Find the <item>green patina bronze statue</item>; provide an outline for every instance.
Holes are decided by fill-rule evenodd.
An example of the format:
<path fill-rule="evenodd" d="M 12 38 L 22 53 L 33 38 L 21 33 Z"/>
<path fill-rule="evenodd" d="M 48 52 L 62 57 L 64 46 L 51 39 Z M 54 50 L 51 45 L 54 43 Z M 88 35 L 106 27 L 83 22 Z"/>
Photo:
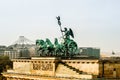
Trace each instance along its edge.
<path fill-rule="evenodd" d="M 46 41 L 42 40 L 36 40 L 37 52 L 38 55 L 41 56 L 54 56 L 58 57 L 56 56 L 63 57 L 71 57 L 77 54 L 78 50 L 77 43 L 72 39 L 70 38 L 74 38 L 74 36 L 73 32 L 71 28 L 69 28 L 69 30 L 65 27 L 63 31 L 62 29 L 60 20 L 60 16 L 59 16 L 57 17 L 56 17 L 58 21 L 58 25 L 60 26 L 60 30 L 62 34 L 62 37 L 64 41 L 60 43 L 59 43 L 57 38 L 55 38 L 54 44 L 47 38 L 46 37 Z"/>

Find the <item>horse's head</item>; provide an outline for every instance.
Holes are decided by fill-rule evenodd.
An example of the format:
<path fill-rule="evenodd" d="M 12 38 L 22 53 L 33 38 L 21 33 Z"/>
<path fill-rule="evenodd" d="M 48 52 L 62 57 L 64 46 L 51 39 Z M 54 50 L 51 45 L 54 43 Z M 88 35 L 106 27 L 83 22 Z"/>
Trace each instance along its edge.
<path fill-rule="evenodd" d="M 58 39 L 56 37 L 55 40 L 54 44 L 56 45 L 60 44 L 58 42 Z"/>
<path fill-rule="evenodd" d="M 50 40 L 47 38 L 46 37 L 46 42 L 48 45 L 52 44 Z"/>
<path fill-rule="evenodd" d="M 36 40 L 36 45 L 38 45 L 40 40 Z"/>
<path fill-rule="evenodd" d="M 53 47 L 53 45 L 51 41 L 47 38 L 46 39 L 46 43 L 48 47 Z"/>
<path fill-rule="evenodd" d="M 44 40 L 36 40 L 36 45 L 44 45 L 45 41 L 44 43 Z"/>

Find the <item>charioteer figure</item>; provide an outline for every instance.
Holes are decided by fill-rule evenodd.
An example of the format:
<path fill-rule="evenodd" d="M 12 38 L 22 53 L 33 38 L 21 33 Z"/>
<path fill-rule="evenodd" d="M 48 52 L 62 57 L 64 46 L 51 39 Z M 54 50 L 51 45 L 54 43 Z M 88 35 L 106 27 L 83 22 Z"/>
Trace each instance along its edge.
<path fill-rule="evenodd" d="M 70 56 L 76 53 L 74 52 L 77 50 L 77 46 L 76 42 L 71 39 L 70 40 L 70 35 L 73 39 L 74 37 L 74 36 L 73 32 L 71 28 L 69 28 L 69 30 L 65 27 L 63 31 L 62 29 L 60 20 L 60 16 L 56 17 L 58 21 L 58 25 L 60 26 L 60 30 L 62 34 L 62 36 L 64 40 L 64 46 L 65 50 L 64 48 L 65 52 L 65 56 Z M 63 34 L 64 32 L 64 36 Z"/>

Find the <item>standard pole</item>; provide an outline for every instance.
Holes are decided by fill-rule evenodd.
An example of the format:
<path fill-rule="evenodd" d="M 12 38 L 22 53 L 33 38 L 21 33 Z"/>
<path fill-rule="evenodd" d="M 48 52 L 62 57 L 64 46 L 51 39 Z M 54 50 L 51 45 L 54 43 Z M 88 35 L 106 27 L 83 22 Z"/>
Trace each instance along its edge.
<path fill-rule="evenodd" d="M 60 16 L 57 16 L 56 18 L 58 21 L 58 25 L 60 26 L 60 30 L 62 34 L 63 37 L 62 27 L 61 26 Z"/>

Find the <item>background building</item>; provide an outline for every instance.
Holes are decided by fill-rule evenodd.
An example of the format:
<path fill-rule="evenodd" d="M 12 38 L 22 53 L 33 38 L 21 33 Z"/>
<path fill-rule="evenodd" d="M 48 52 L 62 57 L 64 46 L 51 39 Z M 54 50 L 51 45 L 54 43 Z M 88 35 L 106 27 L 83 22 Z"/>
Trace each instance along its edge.
<path fill-rule="evenodd" d="M 3 55 L 5 50 L 6 50 L 6 46 L 2 46 L 1 44 L 0 49 L 0 55 Z"/>
<path fill-rule="evenodd" d="M 100 58 L 100 49 L 98 48 L 86 47 L 81 47 L 79 48 L 80 54 L 81 55 L 83 55 L 91 57 Z"/>
<path fill-rule="evenodd" d="M 19 55 L 17 51 L 18 50 L 5 50 L 4 52 L 4 56 L 8 56 L 10 60 L 11 59 L 14 59 L 19 57 Z"/>
<path fill-rule="evenodd" d="M 35 43 L 32 41 L 28 39 L 23 36 L 19 36 L 18 40 L 14 42 L 11 46 L 13 49 L 14 51 L 15 49 L 18 53 L 19 57 L 17 58 L 26 57 L 27 58 L 34 55 L 35 53 Z"/>
<path fill-rule="evenodd" d="M 28 58 L 35 55 L 35 43 L 31 41 L 23 36 L 20 36 L 18 40 L 16 41 L 11 45 L 7 47 L 3 46 L 0 47 L 0 54 L 5 56 L 9 56 L 10 59 L 20 58 L 24 58 L 22 57 L 27 58 Z"/>

